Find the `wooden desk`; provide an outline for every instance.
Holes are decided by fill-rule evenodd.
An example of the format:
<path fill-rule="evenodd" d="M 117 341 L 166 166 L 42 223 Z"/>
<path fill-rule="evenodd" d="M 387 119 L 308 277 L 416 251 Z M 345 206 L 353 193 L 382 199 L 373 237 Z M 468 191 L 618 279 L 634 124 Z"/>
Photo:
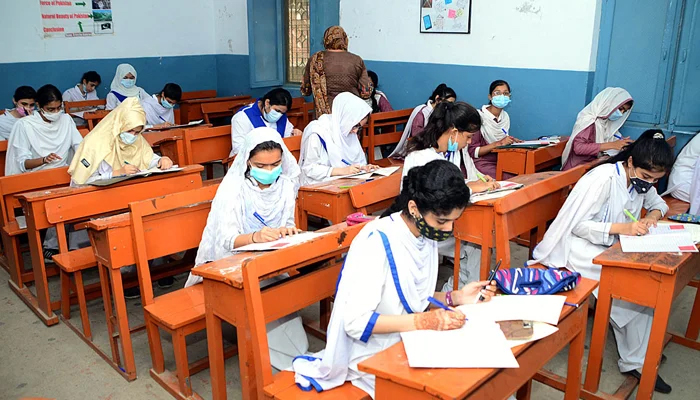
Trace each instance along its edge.
<path fill-rule="evenodd" d="M 637 394 L 637 399 L 651 399 L 655 383 L 673 301 L 700 271 L 700 253 L 684 253 L 680 255 L 669 253 L 623 253 L 618 242 L 592 261 L 602 266 L 599 290 L 583 395 L 586 399 L 606 399 L 607 394 L 598 392 L 604 351 L 613 299 L 620 299 L 655 309 L 648 347 Z M 700 327 L 700 296 L 696 295 L 693 311 L 685 336 L 676 336 L 673 340 L 681 344 L 700 351 L 700 344 L 697 340 Z M 633 384 L 629 389 L 630 394 L 634 388 Z"/>
<path fill-rule="evenodd" d="M 504 172 L 516 175 L 531 174 L 553 167 L 561 163 L 561 156 L 568 140 L 568 137 L 562 137 L 560 143 L 535 149 L 516 148 L 500 149 L 493 149 L 498 156 L 497 161 L 497 170 L 495 179 L 502 180 Z"/>
<path fill-rule="evenodd" d="M 226 384 L 221 321 L 226 321 L 237 328 L 241 387 L 243 400 L 257 399 L 256 370 L 254 360 L 251 330 L 244 285 L 243 267 L 246 262 L 255 257 L 256 253 L 245 252 L 215 262 L 202 265 L 191 270 L 193 274 L 204 278 L 204 287 L 207 333 L 212 391 L 212 399 L 226 399 Z M 331 233 L 302 244 L 274 251 L 281 268 L 271 275 L 265 275 L 266 279 L 296 270 L 301 267 L 320 261 L 334 259 L 347 251 L 353 239 L 365 224 L 348 227 L 344 224 L 340 224 L 323 229 Z M 298 283 L 308 284 L 309 277 L 318 279 L 319 285 L 323 282 L 325 289 L 320 298 L 332 296 L 342 263 L 336 262 L 329 266 L 264 289 L 262 293 L 265 310 L 265 321 L 270 322 L 314 303 L 309 297 L 310 290 L 303 291 L 299 296 Z"/>
<path fill-rule="evenodd" d="M 22 194 L 19 196 L 27 223 L 27 231 L 37 295 L 36 296 L 26 287 L 20 288 L 10 280 L 10 287 L 47 326 L 58 324 L 58 318 L 52 311 L 60 306 L 59 302 L 51 303 L 40 231 L 56 225 L 51 223 L 46 210 L 46 202 L 80 196 L 79 200 L 70 206 L 83 209 L 82 219 L 87 219 L 107 213 L 126 209 L 129 202 L 155 197 L 168 193 L 201 187 L 201 166 L 189 166 L 178 172 L 125 181 L 104 188 L 89 186 L 78 188 L 68 187 Z M 60 245 L 65 244 L 67 240 L 65 232 L 57 232 Z"/>
<path fill-rule="evenodd" d="M 2 140 L 4 141 L 0 141 L 0 177 L 4 177 L 5 175 L 5 165 L 6 157 L 8 142 L 7 140 Z"/>
<path fill-rule="evenodd" d="M 249 99 L 252 103 L 252 98 L 248 95 L 241 95 L 239 96 L 220 97 L 208 98 L 201 98 L 197 99 L 183 100 L 179 103 L 180 115 L 180 124 L 186 124 L 192 121 L 203 119 L 203 114 L 201 109 L 201 105 L 207 103 L 227 101 Z"/>
<path fill-rule="evenodd" d="M 467 398 L 484 399 L 504 399 L 517 390 L 519 398 L 529 398 L 530 380 L 557 354 L 568 344 L 569 350 L 565 400 L 579 399 L 580 383 L 585 341 L 588 306 L 588 298 L 597 285 L 594 280 L 582 279 L 581 283 L 572 291 L 566 293 L 568 302 L 581 305 L 577 308 L 564 306 L 559 321 L 557 332 L 543 339 L 516 347 L 512 350 L 520 366 L 516 369 L 459 369 L 413 368 L 409 367 L 403 343 L 399 343 L 358 364 L 360 371 L 376 375 L 375 399 L 463 399 Z"/>
<path fill-rule="evenodd" d="M 332 225 L 343 222 L 348 215 L 357 212 L 357 208 L 353 206 L 349 191 L 349 187 L 353 187 L 365 183 L 364 180 L 348 178 L 343 178 L 301 187 L 298 192 L 297 202 L 299 213 L 297 224 L 300 230 L 308 230 L 308 216 L 312 215 L 326 219 L 330 221 Z M 389 177 L 384 177 L 374 178 L 373 182 L 383 181 L 396 175 L 399 174 L 399 186 L 402 172 L 402 168 L 400 168 Z"/>

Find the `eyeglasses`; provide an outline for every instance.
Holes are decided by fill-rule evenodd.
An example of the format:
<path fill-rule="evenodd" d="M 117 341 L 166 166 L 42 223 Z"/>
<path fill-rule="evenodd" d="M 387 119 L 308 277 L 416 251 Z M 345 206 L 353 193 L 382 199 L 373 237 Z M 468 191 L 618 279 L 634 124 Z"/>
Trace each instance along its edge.
<path fill-rule="evenodd" d="M 502 92 L 498 90 L 497 90 L 492 93 L 493 96 L 497 96 L 504 95 L 510 97 L 511 93 L 508 91 Z"/>

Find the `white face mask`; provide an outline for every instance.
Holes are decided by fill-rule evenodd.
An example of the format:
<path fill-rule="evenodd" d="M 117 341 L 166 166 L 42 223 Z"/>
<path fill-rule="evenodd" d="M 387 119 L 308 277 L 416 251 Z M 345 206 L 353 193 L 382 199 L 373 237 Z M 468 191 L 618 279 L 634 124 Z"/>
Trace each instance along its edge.
<path fill-rule="evenodd" d="M 126 144 L 129 145 L 133 144 L 137 139 L 137 136 L 127 132 L 123 132 L 119 134 L 121 141 Z"/>
<path fill-rule="evenodd" d="M 63 113 L 62 111 L 57 112 L 53 113 L 49 113 L 45 111 L 41 111 L 45 119 L 51 122 L 55 122 L 58 121 Z"/>

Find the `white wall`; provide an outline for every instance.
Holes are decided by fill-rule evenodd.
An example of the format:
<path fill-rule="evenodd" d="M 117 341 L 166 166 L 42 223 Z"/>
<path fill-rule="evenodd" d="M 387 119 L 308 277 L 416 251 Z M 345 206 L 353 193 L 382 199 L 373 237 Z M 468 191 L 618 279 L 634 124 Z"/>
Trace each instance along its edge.
<path fill-rule="evenodd" d="M 213 0 L 215 35 L 215 50 L 217 54 L 231 54 L 248 55 L 248 49 L 247 0 Z"/>
<path fill-rule="evenodd" d="M 113 0 L 114 34 L 96 37 L 74 38 L 43 38 L 39 1 L 25 0 L 3 0 L 2 10 L 0 19 L 0 63 L 88 59 L 173 56 L 185 55 L 216 54 L 213 0 Z M 234 0 L 244 4 L 246 0 Z M 218 4 L 224 1 L 216 0 Z"/>
<path fill-rule="evenodd" d="M 341 4 L 340 23 L 350 36 L 350 51 L 362 56 L 366 60 L 420 62 L 428 63 L 583 71 L 594 70 L 597 43 L 599 10 L 600 0 L 477 0 L 472 2 L 471 34 L 423 34 L 419 33 L 420 13 L 420 2 L 416 0 L 343 0 Z"/>

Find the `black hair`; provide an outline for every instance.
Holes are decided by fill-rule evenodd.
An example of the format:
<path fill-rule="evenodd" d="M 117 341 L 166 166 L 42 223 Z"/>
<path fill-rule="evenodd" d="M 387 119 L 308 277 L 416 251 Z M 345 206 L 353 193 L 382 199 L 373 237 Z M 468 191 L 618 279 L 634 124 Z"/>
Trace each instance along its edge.
<path fill-rule="evenodd" d="M 283 154 L 282 146 L 278 143 L 274 141 L 270 140 L 271 141 L 266 141 L 258 144 L 251 150 L 247 161 L 258 153 L 264 151 L 269 151 L 277 149 Z M 251 166 L 247 165 L 245 173 L 245 177 L 249 177 L 250 167 Z"/>
<path fill-rule="evenodd" d="M 627 161 L 631 155 L 634 167 L 656 172 L 667 172 L 672 169 L 674 162 L 674 154 L 672 149 L 666 141 L 665 136 L 661 130 L 657 129 L 651 129 L 644 132 L 637 140 L 626 146 L 616 155 L 602 163 L 616 163 L 620 161 Z"/>
<path fill-rule="evenodd" d="M 482 123 L 481 118 L 477 110 L 472 106 L 464 102 L 441 102 L 436 106 L 428 120 L 427 124 L 421 134 L 414 137 L 409 143 L 407 147 L 407 153 L 432 147 L 437 149 L 437 141 L 448 130 L 454 128 L 461 132 L 474 132 L 480 129 Z"/>
<path fill-rule="evenodd" d="M 164 96 L 177 102 L 180 102 L 182 95 L 182 91 L 181 87 L 177 84 L 173 83 L 167 83 L 161 91 Z"/>
<path fill-rule="evenodd" d="M 424 215 L 429 212 L 439 216 L 448 215 L 456 209 L 463 209 L 469 204 L 469 190 L 466 185 L 461 171 L 455 164 L 445 160 L 434 160 L 423 166 L 411 168 L 403 179 L 403 189 L 392 205 L 382 216 L 386 216 L 396 212 L 401 211 L 408 216 L 408 204 L 411 199 L 415 202 L 420 213 Z"/>
<path fill-rule="evenodd" d="M 373 71 L 368 70 L 367 73 L 373 84 L 373 87 L 370 99 L 371 99 L 372 105 L 372 111 L 373 113 L 377 113 L 381 111 L 379 107 L 379 104 L 375 97 L 377 88 L 378 86 L 378 75 Z"/>
<path fill-rule="evenodd" d="M 101 82 L 101 76 L 95 71 L 89 71 L 84 73 L 81 79 L 81 84 L 83 82 L 82 81 L 89 82 L 95 82 L 98 86 Z"/>
<path fill-rule="evenodd" d="M 444 100 L 451 97 L 458 98 L 454 90 L 443 83 L 442 83 L 436 87 L 429 99 L 431 101 L 435 101 L 436 97 L 439 96 L 441 100 Z"/>
<path fill-rule="evenodd" d="M 50 84 L 48 84 L 43 86 L 37 91 L 36 100 L 40 108 L 45 106 L 50 103 L 56 101 L 62 102 L 62 95 L 58 88 Z"/>
<path fill-rule="evenodd" d="M 271 106 L 274 105 L 285 106 L 289 110 L 292 105 L 292 97 L 289 91 L 283 88 L 275 88 L 266 93 L 261 100 L 264 107 L 265 100 L 269 100 Z"/>
<path fill-rule="evenodd" d="M 17 102 L 22 99 L 36 99 L 37 94 L 36 92 L 32 87 L 28 86 L 19 86 L 15 91 L 13 97 L 16 103 Z"/>
<path fill-rule="evenodd" d="M 497 87 L 503 85 L 507 86 L 509 93 L 511 90 L 510 85 L 504 80 L 495 80 L 490 84 L 489 91 L 489 95 L 491 95 L 496 88 Z"/>

